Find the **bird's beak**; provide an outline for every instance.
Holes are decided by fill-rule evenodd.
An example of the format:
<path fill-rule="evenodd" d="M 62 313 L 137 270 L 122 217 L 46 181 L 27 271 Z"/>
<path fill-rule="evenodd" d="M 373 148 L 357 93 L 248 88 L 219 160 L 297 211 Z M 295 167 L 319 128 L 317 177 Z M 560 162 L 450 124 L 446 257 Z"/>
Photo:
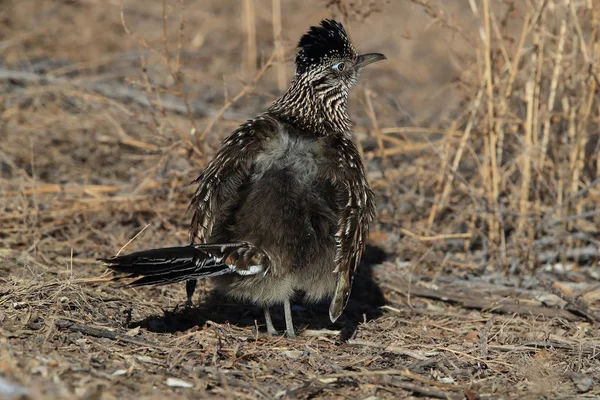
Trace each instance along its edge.
<path fill-rule="evenodd" d="M 357 71 L 363 68 L 368 65 L 381 60 L 387 59 L 388 58 L 384 55 L 379 53 L 370 53 L 366 54 L 363 54 L 358 56 L 354 67 Z"/>

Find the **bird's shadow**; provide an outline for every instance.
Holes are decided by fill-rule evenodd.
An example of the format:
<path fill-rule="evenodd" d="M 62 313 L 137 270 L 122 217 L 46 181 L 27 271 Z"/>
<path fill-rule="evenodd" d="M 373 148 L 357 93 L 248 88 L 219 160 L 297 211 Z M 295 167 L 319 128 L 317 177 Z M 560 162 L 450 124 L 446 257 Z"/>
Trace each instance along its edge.
<path fill-rule="evenodd" d="M 322 329 L 341 330 L 340 340 L 344 340 L 352 336 L 360 322 L 377 318 L 382 314 L 381 307 L 386 304 L 386 300 L 379 286 L 373 278 L 373 267 L 386 259 L 386 253 L 378 247 L 368 245 L 359 266 L 354 280 L 352 292 L 349 302 L 342 315 L 335 324 L 330 321 L 328 312 L 329 301 L 313 304 L 303 304 L 300 298 L 292 303 L 292 313 L 294 323 L 297 329 Z M 204 326 L 208 320 L 218 323 L 231 323 L 237 326 L 258 326 L 260 332 L 266 332 L 262 308 L 252 305 L 233 302 L 217 291 L 212 291 L 206 300 L 197 306 L 189 307 L 177 307 L 173 310 L 164 310 L 162 315 L 154 315 L 128 324 L 131 329 L 139 326 L 152 332 L 167 333 L 186 331 L 196 326 Z M 285 325 L 283 311 L 283 307 L 271 307 L 271 313 L 276 329 L 283 333 Z"/>

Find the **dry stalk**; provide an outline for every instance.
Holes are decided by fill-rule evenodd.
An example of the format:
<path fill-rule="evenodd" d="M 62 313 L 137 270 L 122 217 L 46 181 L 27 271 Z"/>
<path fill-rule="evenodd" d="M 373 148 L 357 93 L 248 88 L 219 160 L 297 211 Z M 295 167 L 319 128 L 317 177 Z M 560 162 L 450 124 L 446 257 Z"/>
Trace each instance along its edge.
<path fill-rule="evenodd" d="M 273 37 L 274 46 L 276 57 L 275 56 L 277 75 L 277 79 L 279 92 L 283 92 L 286 88 L 287 82 L 285 67 L 285 55 L 281 40 L 282 25 L 281 8 L 281 0 L 272 0 Z"/>
<path fill-rule="evenodd" d="M 554 110 L 556 94 L 559 78 L 561 71 L 561 65 L 563 56 L 566 32 L 566 22 L 563 20 L 560 28 L 558 46 L 550 87 L 550 91 L 547 103 L 547 113 L 543 125 L 543 136 L 539 155 L 538 168 L 544 171 L 545 163 L 545 159 L 550 138 L 551 122 L 552 114 Z"/>
<path fill-rule="evenodd" d="M 182 72 L 180 68 L 180 57 L 182 46 L 183 33 L 184 29 L 183 10 L 184 0 L 180 0 L 180 21 L 178 33 L 178 38 L 176 59 L 175 66 L 172 65 L 168 43 L 167 24 L 168 15 L 167 10 L 167 0 L 162 0 L 162 24 L 163 36 L 164 56 L 168 70 L 173 80 L 176 95 L 182 99 L 185 105 L 188 118 L 192 126 L 191 134 L 195 134 L 198 130 L 192 114 L 188 98 L 182 89 L 181 84 L 181 80 Z M 181 135 L 184 142 L 190 144 L 192 144 L 185 135 Z"/>
<path fill-rule="evenodd" d="M 595 79 L 588 79 L 588 91 L 587 96 L 581 115 L 579 116 L 578 137 L 576 146 L 577 162 L 574 170 L 573 185 L 573 193 L 578 193 L 580 185 L 580 176 L 583 172 L 585 165 L 585 148 L 588 141 L 589 133 L 587 129 L 593 103 L 596 98 L 597 100 L 597 85 Z M 583 212 L 583 201 L 587 199 L 579 197 L 576 201 L 575 213 L 578 215 Z"/>
<path fill-rule="evenodd" d="M 569 156 L 568 174 L 565 180 L 568 184 L 564 187 L 566 192 L 564 196 L 565 199 L 570 199 L 575 191 L 576 193 L 577 181 L 573 180 L 579 175 L 575 172 L 575 167 L 577 163 L 578 155 L 576 151 L 576 146 L 572 146 Z M 577 111 L 573 106 L 570 110 L 568 132 L 568 138 L 571 145 L 576 142 L 576 119 Z M 572 207 L 571 201 L 567 201 L 563 210 L 563 217 L 566 222 L 565 228 L 568 230 L 572 230 L 572 221 L 568 221 L 568 216 Z"/>
<path fill-rule="evenodd" d="M 569 229 L 576 229 L 575 224 L 589 223 L 583 219 L 597 219 L 596 215 L 575 219 L 569 218 L 570 214 L 583 215 L 595 205 L 590 195 L 574 196 L 583 187 L 596 179 L 593 170 L 600 172 L 598 157 L 599 142 L 591 152 L 590 142 L 597 143 L 599 117 L 597 66 L 586 62 L 599 49 L 597 33 L 600 29 L 591 23 L 599 12 L 586 12 L 592 3 L 571 3 L 542 0 L 533 1 L 521 11 L 521 24 L 512 37 L 505 23 L 495 19 L 499 6 L 488 0 L 470 5 L 474 15 L 481 20 L 483 43 L 473 70 L 479 75 L 469 95 L 470 115 L 464 126 L 457 118 L 455 125 L 463 131 L 461 139 L 455 141 L 444 138 L 440 154 L 441 165 L 450 172 L 447 177 L 441 172 L 433 170 L 434 182 L 424 190 L 431 190 L 435 199 L 430 210 L 427 225 L 431 230 L 444 207 L 464 207 L 468 195 L 475 204 L 484 205 L 482 210 L 474 210 L 463 223 L 462 231 L 477 232 L 485 237 L 484 251 L 495 258 L 497 249 L 503 266 L 516 254 L 530 254 L 526 257 L 534 266 L 535 254 L 539 251 L 535 237 L 545 231 L 544 216 L 557 218 Z M 458 176 L 461 181 L 461 186 L 452 185 Z M 475 241 L 467 239 L 465 250 Z M 479 106 L 485 95 L 485 107 Z M 567 242 L 567 248 L 576 244 Z"/>
<path fill-rule="evenodd" d="M 365 102 L 367 114 L 371 123 L 375 136 L 377 140 L 379 151 L 381 157 L 386 158 L 386 154 L 383 142 L 384 140 L 384 136 L 381 131 L 377 117 L 375 113 L 371 99 L 372 93 L 369 89 L 365 89 Z M 390 141 L 394 141 L 391 138 Z"/>
<path fill-rule="evenodd" d="M 526 84 L 525 91 L 525 95 L 527 107 L 526 118 L 524 128 L 524 153 L 522 157 L 521 176 L 522 174 L 521 182 L 519 208 L 519 219 L 517 227 L 519 234 L 523 232 L 529 213 L 529 195 L 532 175 L 531 172 L 531 160 L 534 142 L 533 137 L 533 125 L 535 101 L 534 99 L 535 89 L 534 75 L 530 75 L 530 79 Z"/>
<path fill-rule="evenodd" d="M 451 146 L 450 140 L 454 135 L 457 128 L 455 122 L 453 122 L 451 127 L 447 131 L 442 140 L 442 152 L 440 172 L 439 173 L 436 186 L 434 190 L 434 194 L 437 199 L 441 199 L 442 189 L 448 166 L 448 162 L 450 158 L 450 154 Z M 428 229 L 431 230 L 433 226 L 434 221 L 437 210 L 438 204 L 434 203 L 430 212 L 428 223 Z"/>
<path fill-rule="evenodd" d="M 590 59 L 586 42 L 585 43 L 585 38 L 583 34 L 577 11 L 575 7 L 575 2 L 571 1 L 568 1 L 569 9 L 571 13 L 572 20 L 579 39 L 580 49 L 581 53 L 583 56 L 585 64 L 588 65 L 590 64 Z"/>
<path fill-rule="evenodd" d="M 459 146 L 455 154 L 451 169 L 452 173 L 448 174 L 448 179 L 445 184 L 440 196 L 434 203 L 430 212 L 428 223 L 431 226 L 435 220 L 438 210 L 444 206 L 451 191 L 456 171 L 457 171 L 463 155 L 464 150 L 469 140 L 475 119 L 476 114 L 478 111 L 483 95 L 483 91 L 480 90 L 471 105 L 471 114 L 460 141 Z"/>
<path fill-rule="evenodd" d="M 163 122 L 165 118 L 165 112 L 159 94 L 155 89 L 151 83 L 147 71 L 147 58 L 142 49 L 145 49 L 161 58 L 165 57 L 148 44 L 144 38 L 139 37 L 131 31 L 126 23 L 123 0 L 120 0 L 120 12 L 121 24 L 126 34 L 134 39 L 138 44 L 140 59 L 143 81 L 144 79 L 144 86 L 148 99 L 154 98 L 154 103 L 149 99 L 149 104 L 154 104 L 162 117 L 158 117 L 153 107 L 151 109 L 155 125 L 159 133 L 163 136 L 164 132 Z"/>
<path fill-rule="evenodd" d="M 531 17 L 529 13 L 525 16 L 517 47 L 516 45 L 515 55 L 512 63 L 511 72 L 504 94 L 504 98 L 510 98 L 513 88 L 514 82 L 519 71 L 518 66 L 523 52 L 523 48 L 528 34 Z"/>
<path fill-rule="evenodd" d="M 482 178 L 487 188 L 488 209 L 496 211 L 495 213 L 488 213 L 489 239 L 494 243 L 499 232 L 499 222 L 496 216 L 499 215 L 498 206 L 498 177 L 497 152 L 498 134 L 495 127 L 494 85 L 492 71 L 491 24 L 491 17 L 489 0 L 483 0 L 483 14 L 485 34 L 484 49 L 485 75 L 484 77 L 486 85 L 487 103 L 487 123 L 488 135 L 484 138 L 487 151 L 484 152 L 488 158 L 488 163 L 485 164 Z"/>
<path fill-rule="evenodd" d="M 256 28 L 255 5 L 254 0 L 243 0 L 244 8 L 243 12 L 246 37 L 246 70 L 254 73 L 257 67 L 257 45 Z"/>

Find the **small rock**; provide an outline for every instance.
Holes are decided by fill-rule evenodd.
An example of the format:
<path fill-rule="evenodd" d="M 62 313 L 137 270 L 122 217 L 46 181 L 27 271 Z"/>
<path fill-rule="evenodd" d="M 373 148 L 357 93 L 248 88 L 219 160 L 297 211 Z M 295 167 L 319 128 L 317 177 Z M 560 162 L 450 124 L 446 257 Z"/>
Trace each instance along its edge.
<path fill-rule="evenodd" d="M 570 377 L 574 383 L 577 389 L 580 393 L 584 393 L 589 391 L 591 386 L 593 382 L 593 379 L 583 374 L 577 373 L 571 373 Z"/>
<path fill-rule="evenodd" d="M 193 388 L 193 384 L 187 382 L 179 379 L 173 378 L 168 378 L 166 383 L 168 387 L 187 388 Z"/>
<path fill-rule="evenodd" d="M 140 331 L 140 326 L 138 326 L 126 332 L 125 335 L 128 336 L 132 337 L 138 335 Z"/>
<path fill-rule="evenodd" d="M 298 350 L 290 350 L 288 351 L 284 351 L 283 354 L 289 358 L 295 360 L 299 359 L 303 354 L 303 352 Z"/>
<path fill-rule="evenodd" d="M 121 376 L 126 374 L 127 372 L 128 371 L 124 369 L 120 369 L 115 371 L 112 373 L 112 376 Z"/>
<path fill-rule="evenodd" d="M 27 396 L 29 391 L 25 388 L 19 385 L 0 378 L 0 398 L 9 400 L 22 398 L 22 396 Z"/>
<path fill-rule="evenodd" d="M 48 368 L 44 365 L 40 365 L 33 367 L 30 372 L 33 375 L 38 374 L 44 377 L 47 377 L 48 375 Z"/>
<path fill-rule="evenodd" d="M 139 356 L 135 356 L 135 360 L 136 359 L 141 362 L 146 363 L 161 365 L 162 363 L 158 360 L 154 358 L 147 356 L 141 355 Z"/>
<path fill-rule="evenodd" d="M 551 307 L 557 307 L 562 308 L 568 303 L 554 294 L 547 293 L 543 293 L 538 296 L 536 296 L 536 300 L 540 301 L 541 302 L 545 305 Z"/>
<path fill-rule="evenodd" d="M 442 378 L 438 378 L 438 382 L 439 381 L 446 384 L 451 384 L 455 383 L 455 379 L 451 377 L 440 377 Z"/>
<path fill-rule="evenodd" d="M 28 307 L 29 303 L 25 302 L 14 302 L 13 304 L 13 308 L 16 309 L 20 309 Z"/>
<path fill-rule="evenodd" d="M 319 378 L 321 379 L 317 379 L 322 383 L 323 383 L 327 384 L 336 382 L 339 380 L 336 378 Z"/>

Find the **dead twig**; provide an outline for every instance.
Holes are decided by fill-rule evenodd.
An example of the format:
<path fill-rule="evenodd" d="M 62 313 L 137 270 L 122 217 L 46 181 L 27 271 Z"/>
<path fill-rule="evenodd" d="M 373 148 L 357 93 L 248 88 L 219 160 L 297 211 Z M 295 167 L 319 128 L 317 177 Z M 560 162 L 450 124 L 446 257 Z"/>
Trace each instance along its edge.
<path fill-rule="evenodd" d="M 496 319 L 496 315 L 493 315 L 486 323 L 484 327 L 480 333 L 480 338 L 479 342 L 480 352 L 481 357 L 485 358 L 488 354 L 488 350 L 487 343 L 490 330 L 494 323 Z"/>
<path fill-rule="evenodd" d="M 88 325 L 64 319 L 57 319 L 55 322 L 55 326 L 59 328 L 81 333 L 87 335 L 100 338 L 104 338 L 134 344 L 139 346 L 157 348 L 161 348 L 162 346 L 156 343 L 147 340 L 137 339 L 102 328 Z"/>
<path fill-rule="evenodd" d="M 467 239 L 471 238 L 472 234 L 470 233 L 441 234 L 432 236 L 424 236 L 416 234 L 404 228 L 400 228 L 401 232 L 410 237 L 418 240 L 426 242 L 435 241 L 440 241 L 454 239 Z"/>
<path fill-rule="evenodd" d="M 459 394 L 448 393 L 444 391 L 409 382 L 404 381 L 400 379 L 396 378 L 397 379 L 392 379 L 391 384 L 396 387 L 425 396 L 442 399 L 448 399 L 452 400 L 457 399 L 462 399 L 465 397 L 463 395 Z"/>
<path fill-rule="evenodd" d="M 167 7 L 166 0 L 162 0 L 162 20 L 163 38 L 164 52 L 167 68 L 174 82 L 176 94 L 184 103 L 186 114 L 192 126 L 193 133 L 197 132 L 197 127 L 193 116 L 192 111 L 187 95 L 183 90 L 181 84 L 182 72 L 181 70 L 180 59 L 184 26 L 183 14 L 183 10 L 180 11 L 180 21 L 178 36 L 177 54 L 176 57 L 175 67 L 172 66 L 171 57 L 168 45 L 167 24 Z M 183 9 L 183 0 L 180 0 L 180 7 Z"/>

